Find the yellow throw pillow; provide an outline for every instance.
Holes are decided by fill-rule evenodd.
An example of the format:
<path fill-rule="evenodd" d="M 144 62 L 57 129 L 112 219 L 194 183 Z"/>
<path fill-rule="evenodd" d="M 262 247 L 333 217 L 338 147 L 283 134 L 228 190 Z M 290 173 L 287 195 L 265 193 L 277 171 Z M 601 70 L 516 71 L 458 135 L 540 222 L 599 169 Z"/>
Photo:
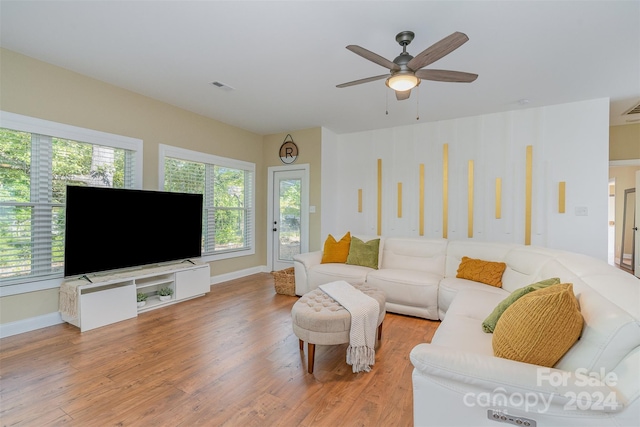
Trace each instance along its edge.
<path fill-rule="evenodd" d="M 499 319 L 506 309 L 521 297 L 531 292 L 561 283 L 560 278 L 552 278 L 544 280 L 535 283 L 515 290 L 506 298 L 497 305 L 489 316 L 483 321 L 482 326 L 484 332 L 492 334 Z"/>
<path fill-rule="evenodd" d="M 495 356 L 547 367 L 553 367 L 578 339 L 582 331 L 583 321 L 578 302 L 573 292 L 573 286 L 569 282 L 550 286 L 524 295 L 506 309 L 498 321 L 494 331 L 492 343 Z"/>
<path fill-rule="evenodd" d="M 336 241 L 334 237 L 329 233 L 328 237 L 325 242 L 321 263 L 346 263 L 349 252 L 351 241 L 351 236 L 349 231 L 338 241 Z"/>
<path fill-rule="evenodd" d="M 465 256 L 462 259 L 458 269 L 456 277 L 483 283 L 496 287 L 502 287 L 502 276 L 506 268 L 506 264 L 502 262 L 493 262 L 470 258 Z"/>

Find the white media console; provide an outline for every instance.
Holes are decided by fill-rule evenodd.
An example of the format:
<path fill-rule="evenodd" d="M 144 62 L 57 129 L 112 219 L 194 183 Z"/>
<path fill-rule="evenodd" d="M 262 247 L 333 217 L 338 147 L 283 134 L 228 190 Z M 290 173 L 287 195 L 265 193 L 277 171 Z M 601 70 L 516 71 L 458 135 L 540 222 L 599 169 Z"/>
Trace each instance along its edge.
<path fill-rule="evenodd" d="M 80 328 L 82 332 L 135 317 L 141 312 L 158 308 L 203 295 L 210 291 L 210 271 L 209 264 L 195 264 L 186 262 L 177 264 L 171 264 L 90 277 L 91 282 L 83 278 L 67 281 L 62 286 L 73 294 L 75 308 L 71 314 L 64 311 L 61 303 L 61 315 L 63 320 Z M 158 294 L 159 289 L 168 287 L 174 290 L 168 301 L 161 301 Z M 138 307 L 136 294 L 143 293 L 147 295 L 146 305 Z"/>

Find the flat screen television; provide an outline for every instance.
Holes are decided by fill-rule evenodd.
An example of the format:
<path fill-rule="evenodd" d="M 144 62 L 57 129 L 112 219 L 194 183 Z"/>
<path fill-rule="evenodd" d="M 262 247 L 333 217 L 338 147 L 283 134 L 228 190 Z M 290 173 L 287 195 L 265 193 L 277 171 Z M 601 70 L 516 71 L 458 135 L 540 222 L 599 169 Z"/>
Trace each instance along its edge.
<path fill-rule="evenodd" d="M 201 257 L 203 200 L 200 194 L 78 186 L 67 186 L 64 255 L 64 277 L 114 270 Z"/>

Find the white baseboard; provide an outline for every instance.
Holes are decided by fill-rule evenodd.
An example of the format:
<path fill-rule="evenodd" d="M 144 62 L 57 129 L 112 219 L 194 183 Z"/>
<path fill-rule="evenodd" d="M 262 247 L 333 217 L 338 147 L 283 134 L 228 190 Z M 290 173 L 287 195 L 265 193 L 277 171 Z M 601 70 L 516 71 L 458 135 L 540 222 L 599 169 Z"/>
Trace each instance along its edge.
<path fill-rule="evenodd" d="M 3 324 L 0 324 L 0 338 L 2 338 L 23 333 L 28 332 L 42 328 L 63 323 L 63 321 L 59 312 L 55 312 L 47 314 Z"/>
<path fill-rule="evenodd" d="M 231 280 L 238 279 L 247 276 L 259 273 L 270 272 L 270 270 L 268 270 L 266 265 L 254 267 L 251 268 L 213 276 L 211 276 L 211 285 L 214 285 Z"/>
<path fill-rule="evenodd" d="M 4 324 L 0 324 L 0 338 L 2 338 L 23 333 L 58 324 L 64 323 L 59 312 L 51 313 Z M 232 280 L 259 273 L 269 272 L 268 267 L 264 265 L 210 277 L 210 285 L 215 285 L 227 281 Z"/>

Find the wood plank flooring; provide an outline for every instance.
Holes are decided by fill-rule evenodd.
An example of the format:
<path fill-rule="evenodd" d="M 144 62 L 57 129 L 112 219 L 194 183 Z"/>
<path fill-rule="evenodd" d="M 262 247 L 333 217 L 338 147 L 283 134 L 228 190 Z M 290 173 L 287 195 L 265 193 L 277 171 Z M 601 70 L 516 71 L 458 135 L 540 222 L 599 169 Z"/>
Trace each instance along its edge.
<path fill-rule="evenodd" d="M 205 296 L 141 314 L 136 318 L 82 333 L 74 326 L 62 324 L 0 340 L 0 425 L 5 426 L 388 426 L 413 426 L 410 350 L 418 343 L 429 342 L 439 323 L 416 318 L 388 313 L 384 323 L 382 340 L 376 351 L 376 362 L 371 372 L 354 374 L 345 362 L 346 345 L 316 346 L 315 371 L 307 374 L 306 352 L 300 352 L 297 337 L 292 333 L 290 311 L 297 298 L 275 294 L 272 275 L 263 273 L 213 286 L 211 292 Z"/>

